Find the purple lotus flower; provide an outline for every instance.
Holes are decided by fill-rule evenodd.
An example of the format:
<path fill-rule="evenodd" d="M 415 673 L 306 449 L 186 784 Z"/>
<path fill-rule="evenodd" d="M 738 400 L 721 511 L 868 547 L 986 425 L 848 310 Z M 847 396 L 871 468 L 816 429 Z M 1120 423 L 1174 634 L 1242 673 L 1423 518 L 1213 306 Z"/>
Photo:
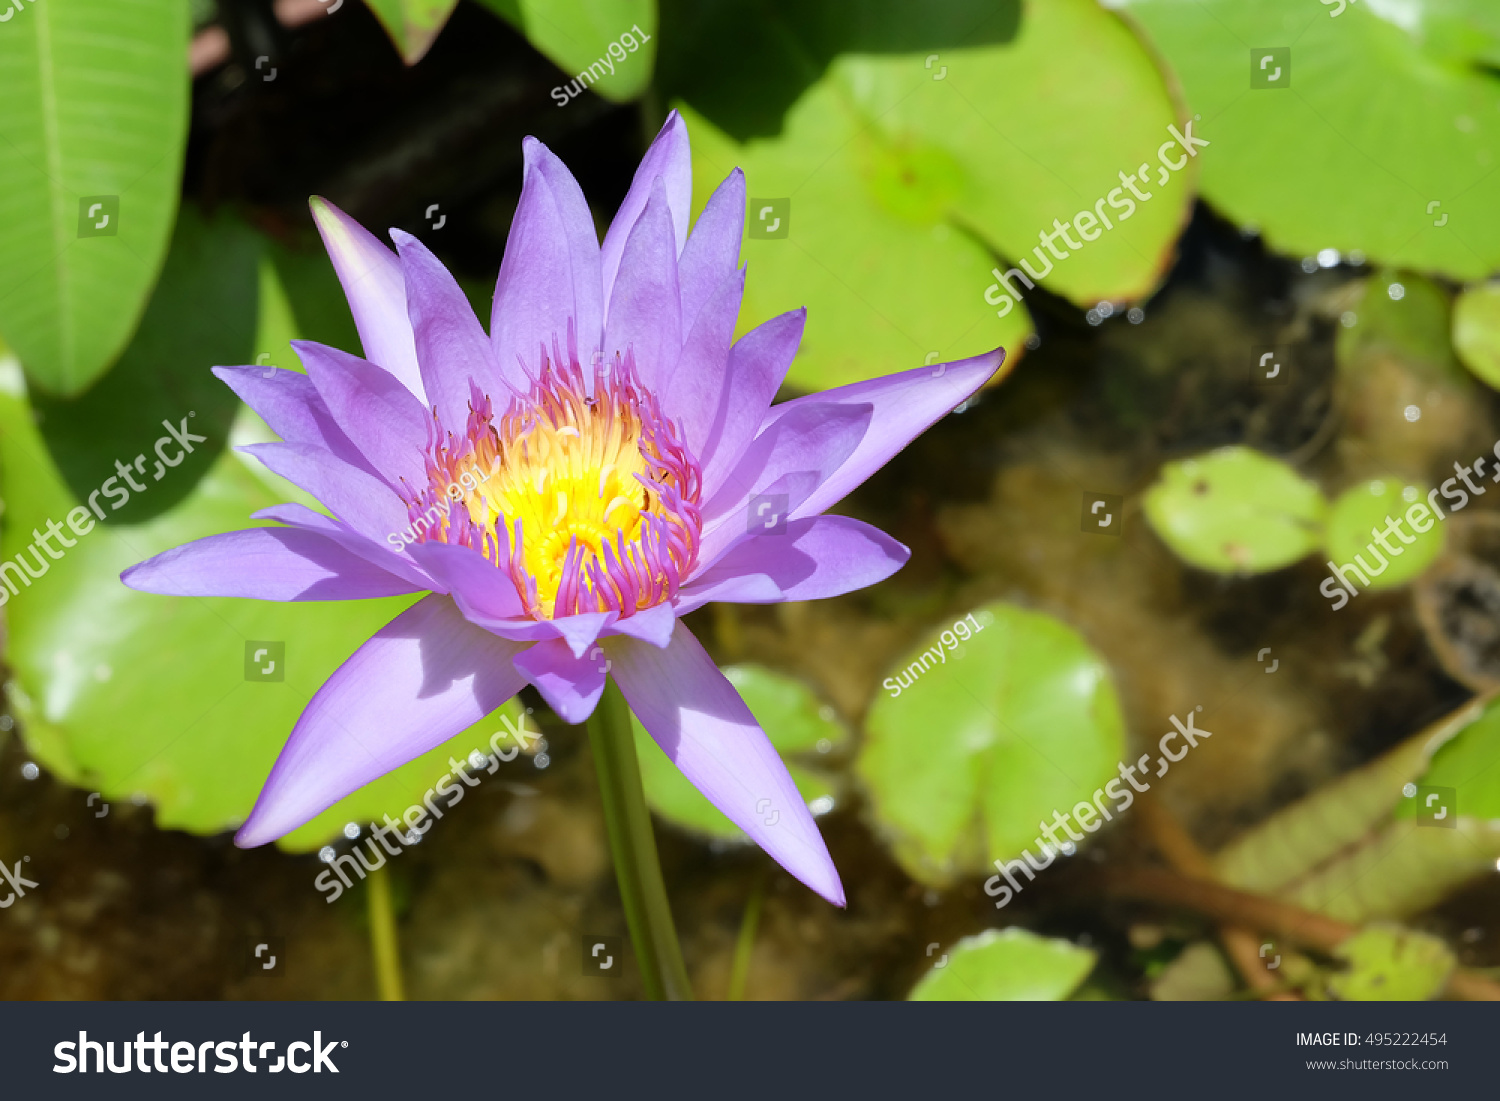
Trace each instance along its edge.
<path fill-rule="evenodd" d="M 687 128 L 674 111 L 645 156 L 601 246 L 579 185 L 545 145 L 526 138 L 523 191 L 500 269 L 488 337 L 452 276 L 415 237 L 391 230 L 399 257 L 332 205 L 315 198 L 312 210 L 351 306 L 366 358 L 305 341 L 296 345 L 307 374 L 240 366 L 214 370 L 283 440 L 244 449 L 327 506 L 333 517 L 290 503 L 254 515 L 281 524 L 208 537 L 161 554 L 124 572 L 125 584 L 152 593 L 280 600 L 343 600 L 429 592 L 353 654 L 318 691 L 295 726 L 236 842 L 250 848 L 287 834 L 354 790 L 441 744 L 532 684 L 565 722 L 585 721 L 612 675 L 640 723 L 703 794 L 793 875 L 839 906 L 845 894 L 821 836 L 777 753 L 727 679 L 679 618 L 711 600 L 760 603 L 828 598 L 884 580 L 907 560 L 908 549 L 859 520 L 821 515 L 919 433 L 970 395 L 1000 366 L 1002 350 L 771 405 L 799 345 L 805 310 L 786 313 L 732 341 L 745 279 L 739 265 L 746 187 L 738 169 L 717 188 L 689 236 L 690 158 Z"/>

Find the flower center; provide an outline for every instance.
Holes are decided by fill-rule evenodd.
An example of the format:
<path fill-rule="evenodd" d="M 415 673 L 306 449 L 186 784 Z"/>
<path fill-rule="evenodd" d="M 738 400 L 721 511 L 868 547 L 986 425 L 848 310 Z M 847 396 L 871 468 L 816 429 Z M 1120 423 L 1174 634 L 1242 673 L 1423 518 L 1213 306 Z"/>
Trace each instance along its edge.
<path fill-rule="evenodd" d="M 699 465 L 682 444 L 680 431 L 664 419 L 654 397 L 636 384 L 631 356 L 596 366 L 589 379 L 571 346 L 564 362 L 554 341 L 552 362 L 543 360 L 538 380 L 496 420 L 489 399 L 471 410 L 464 438 L 433 442 L 429 450 L 427 488 L 408 504 L 413 541 L 433 539 L 472 547 L 509 574 L 529 614 L 538 619 L 612 609 L 625 616 L 672 598 L 695 562 L 701 529 Z"/>

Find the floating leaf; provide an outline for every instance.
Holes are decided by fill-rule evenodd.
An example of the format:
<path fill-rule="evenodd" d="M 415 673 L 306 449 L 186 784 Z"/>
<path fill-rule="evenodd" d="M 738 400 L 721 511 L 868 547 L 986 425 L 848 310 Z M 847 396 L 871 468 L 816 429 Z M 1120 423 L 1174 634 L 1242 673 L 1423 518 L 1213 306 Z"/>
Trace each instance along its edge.
<path fill-rule="evenodd" d="M 457 0 L 365 0 L 393 41 L 406 64 L 413 65 L 425 55 L 457 5 Z"/>
<path fill-rule="evenodd" d="M 1375 479 L 1349 488 L 1334 501 L 1327 518 L 1327 552 L 1335 563 L 1353 563 L 1357 554 L 1361 570 L 1366 562 L 1373 566 L 1377 555 L 1388 563 L 1381 573 L 1363 570 L 1369 580 L 1368 589 L 1396 588 L 1419 576 L 1441 552 L 1444 544 L 1443 529 L 1425 502 L 1426 491 L 1417 486 L 1403 485 L 1398 478 Z M 1411 517 L 1414 512 L 1416 521 L 1427 524 L 1426 532 L 1418 531 Z M 1385 547 L 1376 540 L 1377 532 L 1384 538 Z M 1394 531 L 1388 529 L 1398 520 L 1401 527 Z"/>
<path fill-rule="evenodd" d="M 582 84 L 606 99 L 618 102 L 634 98 L 644 89 L 652 75 L 657 48 L 657 0 L 479 0 L 485 6 L 500 15 L 521 31 L 535 48 L 564 71 L 569 83 L 581 74 L 589 74 Z"/>
<path fill-rule="evenodd" d="M 1491 706 L 1477 719 L 1466 726 L 1434 754 L 1430 765 L 1418 781 L 1418 790 L 1435 787 L 1448 788 L 1457 793 L 1457 812 L 1460 818 L 1478 819 L 1494 827 L 1500 820 L 1500 706 Z M 1409 818 L 1419 815 L 1422 809 L 1414 797 L 1402 801 L 1396 812 L 1398 817 Z"/>
<path fill-rule="evenodd" d="M 236 404 L 230 394 L 223 416 L 212 414 L 225 388 L 207 372 L 210 364 L 251 362 L 261 255 L 256 236 L 228 218 L 207 223 L 186 207 L 163 276 L 136 337 L 106 381 L 77 400 L 41 400 L 39 430 L 15 359 L 0 364 L 0 486 L 5 501 L 0 556 L 48 569 L 13 595 L 3 588 L 12 676 L 7 690 L 36 758 L 67 781 L 121 800 L 140 793 L 156 803 L 158 825 L 207 833 L 234 826 L 246 816 L 277 754 L 310 696 L 356 647 L 410 603 L 411 597 L 366 602 L 286 604 L 242 600 L 169 597 L 134 592 L 119 582 L 120 571 L 153 554 L 202 536 L 252 526 L 251 512 L 289 497 L 223 445 Z M 317 847 L 348 822 L 404 812 L 449 769 L 448 758 L 488 750 L 494 717 L 344 800 L 283 843 L 294 850 Z M 72 520 L 75 545 L 55 561 L 33 546 L 33 530 Z M 156 481 L 156 440 L 169 458 L 180 453 L 161 420 L 207 439 Z M 120 459 L 147 488 L 115 513 L 123 490 L 114 460 Z M 253 684 L 276 652 L 280 643 L 280 678 Z M 91 528 L 90 494 L 107 519 Z M 257 648 L 272 650 L 258 666 L 251 661 Z M 156 503 L 164 498 L 180 502 L 164 512 Z"/>
<path fill-rule="evenodd" d="M 1095 965 L 1095 953 L 1062 940 L 1040 936 L 1015 926 L 999 930 L 992 929 L 962 940 L 920 980 L 907 997 L 912 1001 L 1055 1001 L 1065 999 L 1078 988 Z"/>
<path fill-rule="evenodd" d="M 1213 857 L 1217 875 L 1231 886 L 1277 897 L 1355 924 L 1375 918 L 1404 916 L 1427 908 L 1488 869 L 1500 855 L 1500 832 L 1491 821 L 1466 816 L 1462 801 L 1454 828 L 1409 820 L 1417 813 L 1415 795 L 1430 779 L 1429 761 L 1461 735 L 1483 748 L 1461 750 L 1438 778 L 1473 777 L 1472 765 L 1494 757 L 1500 712 L 1488 697 L 1471 701 L 1379 758 L 1329 784 L 1256 826 Z M 1476 806 L 1488 806 L 1481 790 Z"/>
<path fill-rule="evenodd" d="M 1492 388 L 1500 389 L 1500 283 L 1485 283 L 1470 287 L 1459 296 L 1453 311 L 1452 334 L 1453 346 L 1462 362 L 1480 379 Z"/>
<path fill-rule="evenodd" d="M 1349 964 L 1348 970 L 1330 977 L 1327 989 L 1340 1000 L 1410 1001 L 1432 999 L 1443 991 L 1456 964 L 1454 954 L 1439 937 L 1391 925 L 1373 925 L 1360 931 L 1340 945 L 1333 955 Z"/>
<path fill-rule="evenodd" d="M 999 602 L 982 607 L 914 649 L 869 708 L 865 741 L 855 766 L 869 793 L 874 817 L 892 842 L 896 857 L 912 876 L 940 886 L 961 872 L 978 872 L 991 860 L 1016 858 L 1028 846 L 1041 859 L 1038 824 L 1073 812 L 1117 776 L 1117 765 L 1124 751 L 1123 722 L 1107 666 L 1072 628 L 1050 617 Z M 1097 810 L 1073 819 L 1091 834 L 1104 821 Z"/>
<path fill-rule="evenodd" d="M 804 683 L 754 664 L 727 667 L 722 671 L 738 691 L 776 749 L 786 758 L 787 767 L 803 798 L 816 815 L 833 809 L 838 788 L 834 777 L 824 770 L 800 763 L 795 755 L 822 755 L 844 746 L 848 734 L 827 706 L 820 703 Z M 724 840 L 747 840 L 746 835 L 711 804 L 672 763 L 636 719 L 632 718 L 637 753 L 648 802 L 657 813 L 677 826 Z"/>
<path fill-rule="evenodd" d="M 1158 481 L 1146 492 L 1143 509 L 1157 535 L 1184 561 L 1212 572 L 1250 574 L 1276 569 L 1302 558 L 1320 545 L 1327 504 L 1320 490 L 1283 462 L 1248 448 L 1234 445 L 1191 459 L 1165 464 Z"/>
<path fill-rule="evenodd" d="M 0 30 L 0 82 L 6 104 L 0 118 L 0 254 L 8 258 L 0 278 L 0 331 L 35 383 L 54 393 L 77 394 L 108 368 L 125 346 L 141 315 L 166 250 L 178 197 L 189 97 L 187 6 L 178 0 L 44 0 L 19 6 Z"/>
<path fill-rule="evenodd" d="M 1500 85 L 1494 66 L 1493 5 L 1412 0 L 1398 4 L 1367 2 L 1333 8 L 1298 0 L 1202 0 L 1116 0 L 1139 19 L 1178 77 L 1213 146 L 1202 154 L 1202 194 L 1236 222 L 1260 227 L 1272 249 L 1305 257 L 1328 247 L 1465 279 L 1481 278 L 1500 266 L 1500 215 L 1485 179 L 1500 163 L 1500 121 L 1494 117 Z"/>
<path fill-rule="evenodd" d="M 695 206 L 737 165 L 745 170 L 750 205 L 744 255 L 750 269 L 741 328 L 797 307 L 808 307 L 806 337 L 788 378 L 795 387 L 817 389 L 1004 346 L 1015 357 L 1032 327 L 1027 311 L 1005 296 L 993 272 L 1026 258 L 1046 289 L 1082 305 L 1144 297 L 1161 277 L 1191 199 L 1191 157 L 1167 152 L 1185 170 L 1170 174 L 1156 159 L 1178 118 L 1162 76 L 1125 24 L 1089 0 L 1057 0 L 1044 4 L 954 2 L 899 9 L 886 4 L 812 5 L 786 2 L 730 4 L 697 15 L 698 31 L 673 38 L 663 84 L 683 101 L 693 139 Z M 1121 176 L 1148 164 L 1147 200 L 1128 200 Z M 774 127 L 762 115 L 772 105 L 786 105 Z M 1086 211 L 1081 231 L 1057 228 Z M 1008 282 L 1024 300 L 1032 294 L 1017 276 Z M 1016 89 L 1026 88 L 1025 110 L 1017 109 Z M 1041 234 L 1051 235 L 1056 255 L 1041 245 Z"/>

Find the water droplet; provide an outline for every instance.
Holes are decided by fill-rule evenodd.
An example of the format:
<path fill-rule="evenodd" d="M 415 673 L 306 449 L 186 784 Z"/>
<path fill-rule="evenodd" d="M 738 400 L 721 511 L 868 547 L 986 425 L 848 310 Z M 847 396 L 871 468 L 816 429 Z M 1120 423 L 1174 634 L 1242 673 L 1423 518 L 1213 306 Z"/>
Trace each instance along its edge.
<path fill-rule="evenodd" d="M 1405 297 L 1405 287 L 1400 282 L 1393 282 L 1387 286 L 1387 294 L 1391 300 L 1398 301 Z"/>
<path fill-rule="evenodd" d="M 1421 415 L 1421 411 L 1419 407 L 1415 405 L 1408 405 L 1404 410 L 1403 415 L 1408 422 L 1415 422 L 1419 420 Z"/>
<path fill-rule="evenodd" d="M 24 763 L 21 769 L 22 776 L 27 780 L 35 780 L 39 776 L 40 770 L 36 764 L 28 761 Z"/>
<path fill-rule="evenodd" d="M 351 840 L 357 839 L 361 835 L 361 830 L 358 824 L 352 821 L 343 826 L 343 835 L 347 838 Z"/>
<path fill-rule="evenodd" d="M 1319 266 L 1326 269 L 1336 267 L 1342 258 L 1338 250 L 1333 248 L 1326 248 L 1319 251 L 1317 255 L 1317 259 Z"/>
<path fill-rule="evenodd" d="M 318 854 L 319 858 L 322 862 L 331 864 L 334 861 L 336 853 L 333 847 L 325 845 L 320 849 Z"/>
<path fill-rule="evenodd" d="M 1131 307 L 1127 313 L 1127 319 L 1130 324 L 1137 325 L 1143 322 L 1145 315 L 1143 310 L 1139 307 Z"/>
<path fill-rule="evenodd" d="M 1402 793 L 1405 797 L 1410 798 L 1415 797 L 1417 790 L 1415 783 L 1407 782 L 1402 789 Z"/>

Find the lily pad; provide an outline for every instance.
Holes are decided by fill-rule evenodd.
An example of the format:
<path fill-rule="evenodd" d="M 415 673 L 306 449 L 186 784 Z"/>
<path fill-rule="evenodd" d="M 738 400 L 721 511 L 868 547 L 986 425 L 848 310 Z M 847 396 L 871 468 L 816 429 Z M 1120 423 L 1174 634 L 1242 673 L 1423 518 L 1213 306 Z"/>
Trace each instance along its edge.
<path fill-rule="evenodd" d="M 1191 199 L 1195 157 L 1173 153 L 1171 126 L 1182 125 L 1161 74 L 1124 23 L 1089 0 L 1057 0 L 1044 4 L 928 3 L 903 13 L 886 4 L 812 5 L 789 2 L 730 4 L 700 17 L 700 34 L 673 37 L 662 83 L 681 101 L 693 139 L 695 206 L 737 165 L 745 170 L 749 203 L 744 255 L 750 271 L 741 318 L 742 331 L 786 310 L 808 307 L 806 335 L 788 380 L 802 389 L 826 388 L 928 362 L 960 358 L 1003 346 L 1014 360 L 1031 329 L 1026 281 L 1008 277 L 1022 304 L 1006 296 L 995 274 L 1026 258 L 1045 290 L 1084 306 L 1149 294 L 1165 268 Z M 767 47 L 751 68 L 726 55 L 723 68 L 705 61 L 719 53 L 745 53 L 747 40 Z M 1145 164 L 1150 178 L 1127 212 L 1121 172 L 1136 175 Z M 736 110 L 762 111 L 767 104 L 789 104 L 774 129 Z M 1156 160 L 1162 147 L 1180 170 L 1171 173 Z M 1017 89 L 1026 89 L 1024 110 L 1017 108 Z M 1082 211 L 1081 230 L 1065 228 Z M 1050 234 L 1055 255 L 1040 244 Z"/>
<path fill-rule="evenodd" d="M 485 6 L 503 17 L 524 34 L 531 44 L 566 73 L 565 85 L 582 73 L 589 72 L 588 89 L 612 101 L 621 102 L 638 96 L 652 76 L 657 48 L 657 0 L 478 0 Z"/>
<path fill-rule="evenodd" d="M 1464 365 L 1491 388 L 1500 389 L 1500 283 L 1484 283 L 1470 287 L 1459 296 L 1453 311 L 1452 336 L 1454 348 Z"/>
<path fill-rule="evenodd" d="M 922 978 L 907 997 L 912 1001 L 1055 1001 L 1065 999 L 1079 987 L 1095 965 L 1095 952 L 1059 939 L 1043 937 L 1015 926 L 999 930 L 992 929 L 960 941 Z"/>
<path fill-rule="evenodd" d="M 222 448 L 228 425 L 202 426 L 190 407 L 219 383 L 207 374 L 211 364 L 252 362 L 259 263 L 255 236 L 227 219 L 204 223 L 189 209 L 140 332 L 108 379 L 135 397 L 102 407 L 94 391 L 70 403 L 52 399 L 33 410 L 16 359 L 0 361 L 0 493 L 5 501 L 0 557 L 47 564 L 47 572 L 12 594 L 3 589 L 11 673 L 6 689 L 35 758 L 66 781 L 119 800 L 135 797 L 155 802 L 158 825 L 211 834 L 242 822 L 303 707 L 328 675 L 363 641 L 412 602 L 412 597 L 363 602 L 290 604 L 158 596 L 130 591 L 118 581 L 121 570 L 155 553 L 199 537 L 252 526 L 251 512 L 294 496 L 247 469 L 251 461 Z M 291 849 L 317 848 L 349 822 L 402 812 L 449 770 L 448 759 L 487 749 L 497 721 L 494 715 L 429 754 L 360 790 L 282 842 Z M 152 465 L 135 466 L 144 512 L 111 511 L 112 497 L 95 496 L 107 519 L 89 528 L 88 490 L 73 483 L 90 470 L 96 488 L 115 475 L 114 460 L 154 454 L 155 441 L 164 437 L 168 456 L 178 452 L 161 420 L 211 438 L 155 481 Z M 78 437 L 75 474 L 66 478 L 42 432 L 52 424 L 100 429 Z M 75 545 L 54 561 L 33 548 L 32 530 L 76 518 Z M 254 683 L 251 654 L 266 643 L 282 645 L 280 679 Z M 162 511 L 152 501 L 172 492 L 180 501 Z"/>
<path fill-rule="evenodd" d="M 786 757 L 787 767 L 802 796 L 815 816 L 829 812 L 835 805 L 839 785 L 833 774 L 811 762 L 846 745 L 848 733 L 827 705 L 821 703 L 803 683 L 755 664 L 725 667 L 724 674 L 736 688 L 776 749 Z M 636 749 L 648 803 L 659 815 L 679 827 L 721 840 L 746 841 L 746 835 L 723 815 L 686 779 L 639 723 L 632 717 Z"/>
<path fill-rule="evenodd" d="M 1004 603 L 992 603 L 930 635 L 903 660 L 870 707 L 856 769 L 868 792 L 873 816 L 903 867 L 916 878 L 941 887 L 960 874 L 984 871 L 992 860 L 1012 860 L 1028 848 L 1039 862 L 1049 842 L 1040 839 L 1039 823 L 1058 831 L 1057 814 L 1067 815 L 1090 835 L 1106 820 L 1099 810 L 1076 814 L 1117 776 L 1125 745 L 1123 720 L 1108 667 L 1076 631 L 1056 619 Z M 1122 805 L 1107 795 L 1098 801 L 1107 811 Z"/>
<path fill-rule="evenodd" d="M 426 53 L 457 5 L 458 0 L 365 0 L 366 4 L 375 14 L 408 65 L 416 64 Z"/>
<path fill-rule="evenodd" d="M 1362 930 L 1340 945 L 1334 955 L 1348 964 L 1348 970 L 1330 977 L 1327 988 L 1340 1000 L 1412 1001 L 1432 999 L 1442 992 L 1456 964 L 1454 954 L 1438 937 L 1391 925 L 1374 925 Z"/>
<path fill-rule="evenodd" d="M 1380 574 L 1364 569 L 1371 590 L 1402 586 L 1419 575 L 1440 555 L 1444 544 L 1443 528 L 1426 503 L 1426 491 L 1414 485 L 1403 485 L 1398 478 L 1374 479 L 1349 488 L 1334 501 L 1327 518 L 1327 550 L 1332 560 L 1339 564 L 1355 563 L 1355 555 L 1360 556 L 1356 568 L 1366 563 L 1373 567 L 1378 557 L 1388 563 Z M 1426 532 L 1417 530 L 1416 523 L 1426 524 Z M 1377 533 L 1384 538 L 1384 547 L 1376 538 Z M 1388 529 L 1399 523 L 1394 533 Z"/>
<path fill-rule="evenodd" d="M 4 180 L 4 201 L 0 203 L 0 254 L 8 258 L 0 277 L 0 332 L 36 384 L 59 395 L 80 393 L 115 361 L 137 325 L 165 253 L 177 205 L 188 112 L 188 10 L 180 0 L 70 0 L 66 4 L 45 0 L 16 6 L 0 32 L 0 82 L 6 106 L 0 113 L 0 180 Z"/>
<path fill-rule="evenodd" d="M 1327 503 L 1318 487 L 1283 462 L 1249 448 L 1234 445 L 1200 456 L 1164 465 L 1159 480 L 1145 493 L 1144 510 L 1153 530 L 1184 561 L 1203 569 L 1226 574 L 1251 574 L 1277 569 L 1306 556 L 1321 544 Z"/>
<path fill-rule="evenodd" d="M 1484 277 L 1500 266 L 1500 212 L 1486 179 L 1500 164 L 1500 127 L 1493 4 L 1423 0 L 1316 5 L 1302 0 L 1201 0 L 1116 0 L 1137 18 L 1180 79 L 1189 104 L 1215 145 L 1202 155 L 1202 195 L 1233 220 L 1260 228 L 1271 248 L 1298 256 L 1329 248 L 1468 280 Z"/>

